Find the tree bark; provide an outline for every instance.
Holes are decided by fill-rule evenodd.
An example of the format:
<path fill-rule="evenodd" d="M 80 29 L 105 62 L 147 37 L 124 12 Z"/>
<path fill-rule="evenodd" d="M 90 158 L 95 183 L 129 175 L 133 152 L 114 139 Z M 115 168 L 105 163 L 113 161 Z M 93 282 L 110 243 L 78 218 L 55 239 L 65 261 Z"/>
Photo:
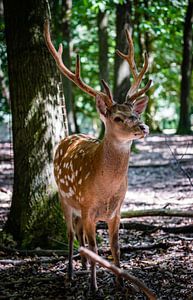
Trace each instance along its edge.
<path fill-rule="evenodd" d="M 63 117 L 60 105 L 64 98 L 60 88 L 60 77 L 53 60 L 45 44 L 43 37 L 43 26 L 45 18 L 48 18 L 48 5 L 46 0 L 20 0 L 18 6 L 18 1 L 4 0 L 5 26 L 8 58 L 9 78 L 11 105 L 13 125 L 14 174 L 14 178 L 13 195 L 10 214 L 5 228 L 11 233 L 15 239 L 21 243 L 24 239 L 30 223 L 35 220 L 38 224 L 38 218 L 37 207 L 42 207 L 43 203 L 53 198 L 55 192 L 52 166 L 53 150 L 61 138 L 65 136 L 66 132 L 65 124 L 66 116 Z M 34 232 L 35 236 L 39 232 Z"/>
<path fill-rule="evenodd" d="M 107 30 L 108 22 L 108 16 L 106 11 L 102 12 L 100 9 L 97 16 L 98 31 L 99 45 L 99 79 L 104 79 L 108 84 L 109 80 L 109 75 L 108 56 L 108 34 Z M 101 85 L 101 90 L 103 87 L 101 83 Z"/>
<path fill-rule="evenodd" d="M 187 134 L 191 132 L 190 121 L 190 101 L 189 97 L 190 93 L 191 78 L 192 68 L 192 60 L 193 54 L 192 56 L 193 48 L 193 33 L 192 29 L 193 21 L 193 0 L 189 0 L 186 14 L 185 19 L 184 27 L 183 42 L 183 56 L 181 68 L 181 83 L 180 106 L 180 116 L 178 128 L 178 133 L 181 134 Z"/>
<path fill-rule="evenodd" d="M 72 0 L 68 0 L 56 1 L 50 0 L 51 10 L 53 16 L 54 26 L 54 32 L 57 38 L 57 41 L 60 41 L 63 45 L 64 50 L 63 51 L 63 61 L 66 66 L 71 70 L 71 51 L 70 47 L 71 35 L 71 29 L 70 31 L 71 23 L 71 18 Z M 67 78 L 63 75 L 62 80 L 64 89 L 64 93 L 68 120 L 69 133 L 71 134 L 79 131 L 78 125 L 77 123 L 74 104 L 73 99 L 73 95 L 72 82 Z"/>
<path fill-rule="evenodd" d="M 109 73 L 108 54 L 108 33 L 107 29 L 108 23 L 108 16 L 106 11 L 102 12 L 100 9 L 97 16 L 98 33 L 99 45 L 99 79 L 101 87 L 101 90 L 103 90 L 103 86 L 101 82 L 101 79 L 104 79 L 108 84 L 109 82 Z M 104 135 L 105 128 L 103 123 L 101 123 L 101 130 L 99 135 L 99 139 L 103 139 L 102 138 Z"/>
<path fill-rule="evenodd" d="M 125 101 L 125 97 L 130 85 L 130 78 L 129 80 L 130 73 L 128 63 L 117 55 L 116 53 L 115 55 L 114 76 L 114 97 L 115 101 L 119 103 L 123 103 Z M 120 50 L 121 52 L 126 53 L 128 46 L 126 42 L 125 31 L 127 27 L 130 31 L 131 29 L 131 23 L 130 19 L 131 13 L 131 1 L 127 0 L 126 3 L 122 4 L 117 4 L 116 7 L 116 49 Z"/>

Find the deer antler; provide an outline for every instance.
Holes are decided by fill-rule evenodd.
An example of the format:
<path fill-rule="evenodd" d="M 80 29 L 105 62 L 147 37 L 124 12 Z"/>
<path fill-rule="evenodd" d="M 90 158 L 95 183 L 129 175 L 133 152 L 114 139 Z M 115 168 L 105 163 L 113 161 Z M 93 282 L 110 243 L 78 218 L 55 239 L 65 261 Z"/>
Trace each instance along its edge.
<path fill-rule="evenodd" d="M 64 64 L 62 59 L 62 55 L 63 49 L 62 44 L 59 45 L 59 48 L 57 52 L 51 40 L 49 28 L 49 22 L 50 21 L 46 20 L 44 26 L 44 35 L 47 46 L 50 52 L 55 60 L 58 67 L 62 73 L 63 74 L 69 79 L 75 83 L 78 87 L 90 95 L 94 97 L 96 97 L 97 93 L 95 90 L 83 82 L 80 76 L 80 59 L 78 55 L 77 54 L 76 63 L 76 68 L 75 73 L 71 72 Z"/>
<path fill-rule="evenodd" d="M 97 94 L 102 94 L 105 102 L 108 107 L 112 106 L 112 100 L 111 93 L 104 94 L 104 93 L 96 91 L 91 87 L 82 81 L 80 71 L 81 70 L 80 65 L 80 60 L 79 55 L 77 55 L 76 62 L 75 73 L 71 72 L 64 64 L 62 58 L 62 56 L 63 48 L 61 43 L 59 46 L 58 52 L 55 48 L 51 40 L 49 26 L 49 22 L 47 19 L 44 24 L 44 39 L 45 37 L 46 44 L 56 63 L 58 67 L 62 74 L 66 76 L 68 79 L 72 81 L 82 90 L 93 97 L 96 97 Z M 107 89 L 104 90 L 107 92 Z"/>
<path fill-rule="evenodd" d="M 116 52 L 121 58 L 125 59 L 128 63 L 132 74 L 134 78 L 134 81 L 129 90 L 126 96 L 126 103 L 131 101 L 134 102 L 137 98 L 145 93 L 149 88 L 151 84 L 151 80 L 149 80 L 145 87 L 139 91 L 137 91 L 139 87 L 144 75 L 146 72 L 148 68 L 148 57 L 146 51 L 144 54 L 144 65 L 142 69 L 138 75 L 138 73 L 135 62 L 134 57 L 134 47 L 131 35 L 128 29 L 126 29 L 126 35 L 129 46 L 128 53 L 126 54 L 123 53 L 118 50 Z"/>

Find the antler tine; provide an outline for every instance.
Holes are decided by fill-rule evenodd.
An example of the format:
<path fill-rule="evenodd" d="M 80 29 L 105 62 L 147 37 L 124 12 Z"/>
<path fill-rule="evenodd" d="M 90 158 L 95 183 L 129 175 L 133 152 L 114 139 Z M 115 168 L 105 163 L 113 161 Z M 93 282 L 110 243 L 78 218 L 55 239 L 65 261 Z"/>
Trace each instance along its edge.
<path fill-rule="evenodd" d="M 130 98 L 128 94 L 126 97 L 126 101 L 124 102 L 128 103 L 131 102 L 135 102 L 135 100 L 147 92 L 147 91 L 150 87 L 152 82 L 152 80 L 149 80 L 145 87 L 143 88 L 139 91 L 135 93 L 134 93 Z"/>
<path fill-rule="evenodd" d="M 125 59 L 128 63 L 132 74 L 135 80 L 136 78 L 137 80 L 138 73 L 135 62 L 134 57 L 134 47 L 131 35 L 128 29 L 125 30 L 125 31 L 127 39 L 129 45 L 128 49 L 128 53 L 126 54 L 125 54 L 118 50 L 116 50 L 116 52 L 121 58 Z"/>
<path fill-rule="evenodd" d="M 51 40 L 49 28 L 49 22 L 47 19 L 44 24 L 44 36 L 47 46 L 55 61 L 58 67 L 62 73 L 63 74 L 69 79 L 75 83 L 78 87 L 88 94 L 94 97 L 99 93 L 83 82 L 80 77 L 80 61 L 79 56 L 77 56 L 76 65 L 76 69 L 75 73 L 71 72 L 64 64 L 62 60 L 62 56 L 63 48 L 61 44 L 60 43 L 59 49 L 57 52 Z"/>
<path fill-rule="evenodd" d="M 148 56 L 146 52 L 144 54 L 144 65 L 138 76 L 137 75 L 136 79 L 131 86 L 127 94 L 126 99 L 129 95 L 130 98 L 135 92 L 135 90 L 136 92 L 138 88 L 141 83 L 142 80 L 144 75 L 146 72 L 148 68 Z"/>
<path fill-rule="evenodd" d="M 76 77 L 80 79 L 80 69 L 81 71 L 80 64 L 80 57 L 77 53 L 76 59 L 76 63 L 75 72 Z"/>
<path fill-rule="evenodd" d="M 124 54 L 118 50 L 116 51 L 118 55 L 127 61 L 129 65 L 131 72 L 134 78 L 134 81 L 131 86 L 126 96 L 126 102 L 133 101 L 146 92 L 149 88 L 151 84 L 151 82 L 150 80 L 147 84 L 141 91 L 137 92 L 137 88 L 138 89 L 140 85 L 144 75 L 146 72 L 148 68 L 148 56 L 146 52 L 144 54 L 144 64 L 142 69 L 138 75 L 138 73 L 135 62 L 134 55 L 134 47 L 131 35 L 128 29 L 126 29 L 126 35 L 129 46 L 128 53 L 126 54 Z"/>

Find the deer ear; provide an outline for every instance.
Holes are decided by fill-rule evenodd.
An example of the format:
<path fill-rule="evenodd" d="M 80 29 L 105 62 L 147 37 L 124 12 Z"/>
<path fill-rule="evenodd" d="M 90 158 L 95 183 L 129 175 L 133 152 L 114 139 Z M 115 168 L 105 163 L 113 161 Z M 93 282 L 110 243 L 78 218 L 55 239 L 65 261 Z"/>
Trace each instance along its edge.
<path fill-rule="evenodd" d="M 102 95 L 101 94 L 97 94 L 96 97 L 96 106 L 97 110 L 101 115 L 106 116 L 107 114 L 108 108 L 106 104 Z"/>
<path fill-rule="evenodd" d="M 148 96 L 144 96 L 135 101 L 133 109 L 136 113 L 141 114 L 146 108 L 148 101 Z"/>

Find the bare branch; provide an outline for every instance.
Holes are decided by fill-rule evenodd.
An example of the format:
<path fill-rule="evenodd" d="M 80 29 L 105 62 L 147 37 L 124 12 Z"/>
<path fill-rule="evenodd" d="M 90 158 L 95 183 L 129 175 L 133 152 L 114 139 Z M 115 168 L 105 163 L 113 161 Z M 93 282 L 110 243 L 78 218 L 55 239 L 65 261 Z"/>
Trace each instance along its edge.
<path fill-rule="evenodd" d="M 165 142 L 169 149 L 177 165 L 182 172 L 187 178 L 188 179 L 191 186 L 193 187 L 193 183 L 191 178 L 189 174 L 184 169 L 181 165 L 179 160 L 177 158 L 175 154 L 172 150 L 167 140 L 166 135 L 165 137 Z"/>
<path fill-rule="evenodd" d="M 83 247 L 80 247 L 79 252 L 81 256 L 84 256 L 96 263 L 99 263 L 102 267 L 106 268 L 115 274 L 116 276 L 121 277 L 132 283 L 137 286 L 140 290 L 144 292 L 147 297 L 151 300 L 155 300 L 157 299 L 154 293 L 147 288 L 145 284 L 136 277 L 133 276 L 117 267 L 101 257 L 95 253 Z"/>

